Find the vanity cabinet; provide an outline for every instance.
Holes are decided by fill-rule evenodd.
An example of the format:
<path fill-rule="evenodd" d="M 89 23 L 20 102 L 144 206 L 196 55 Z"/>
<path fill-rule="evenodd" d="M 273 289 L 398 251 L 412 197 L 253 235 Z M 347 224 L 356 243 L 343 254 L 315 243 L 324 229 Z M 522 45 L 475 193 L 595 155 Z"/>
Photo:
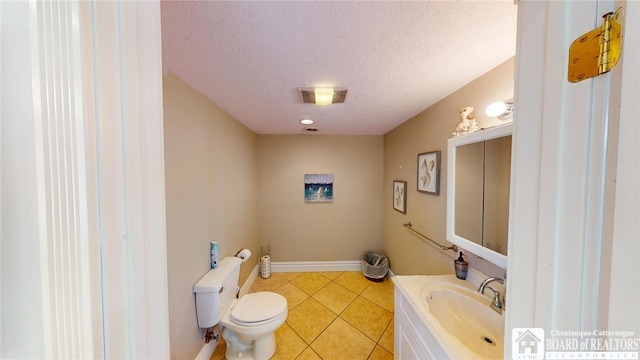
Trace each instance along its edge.
<path fill-rule="evenodd" d="M 401 360 L 449 359 L 449 357 L 433 335 L 425 325 L 421 317 L 411 304 L 406 296 L 398 286 L 395 286 L 394 295 L 394 305 L 395 314 L 394 325 L 394 359 Z"/>

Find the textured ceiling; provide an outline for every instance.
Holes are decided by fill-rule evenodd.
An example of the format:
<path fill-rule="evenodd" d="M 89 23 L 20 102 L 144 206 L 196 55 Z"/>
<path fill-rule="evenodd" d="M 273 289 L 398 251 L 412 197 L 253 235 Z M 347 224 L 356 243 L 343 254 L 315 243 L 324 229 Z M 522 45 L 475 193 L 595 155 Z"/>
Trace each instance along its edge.
<path fill-rule="evenodd" d="M 431 1 L 425 2 L 317 1 L 257 1 L 162 1 L 163 69 L 178 76 L 255 132 L 261 134 L 290 134 L 305 133 L 299 119 L 312 118 L 320 134 L 384 134 L 506 60 L 515 55 L 516 7 L 511 0 L 501 1 Z M 350 92 L 345 103 L 326 107 L 301 103 L 296 88 L 315 86 L 349 87 Z"/>

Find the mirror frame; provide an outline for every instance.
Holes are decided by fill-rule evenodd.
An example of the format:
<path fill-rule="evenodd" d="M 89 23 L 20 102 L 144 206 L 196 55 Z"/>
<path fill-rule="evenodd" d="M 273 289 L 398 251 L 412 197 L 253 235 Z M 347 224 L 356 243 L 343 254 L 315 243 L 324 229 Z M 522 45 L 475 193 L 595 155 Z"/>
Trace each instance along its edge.
<path fill-rule="evenodd" d="M 447 217 L 446 228 L 447 240 L 492 263 L 505 269 L 507 268 L 507 256 L 473 242 L 456 234 L 455 233 L 455 202 L 456 198 L 455 189 L 456 149 L 460 146 L 512 135 L 513 123 L 510 123 L 489 128 L 451 138 L 448 140 L 447 163 Z M 513 172 L 513 165 L 510 170 Z"/>

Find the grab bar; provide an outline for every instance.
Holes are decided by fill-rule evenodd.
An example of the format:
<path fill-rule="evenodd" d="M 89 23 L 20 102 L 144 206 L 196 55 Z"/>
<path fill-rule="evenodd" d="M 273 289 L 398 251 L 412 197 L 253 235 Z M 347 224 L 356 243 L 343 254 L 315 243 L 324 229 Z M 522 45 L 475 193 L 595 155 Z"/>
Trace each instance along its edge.
<path fill-rule="evenodd" d="M 413 223 L 409 222 L 402 225 L 427 240 L 439 247 L 443 250 L 451 250 L 457 253 L 458 249 L 459 248 L 455 245 L 447 246 L 449 247 L 440 244 L 427 236 L 416 230 L 412 228 L 412 224 Z"/>

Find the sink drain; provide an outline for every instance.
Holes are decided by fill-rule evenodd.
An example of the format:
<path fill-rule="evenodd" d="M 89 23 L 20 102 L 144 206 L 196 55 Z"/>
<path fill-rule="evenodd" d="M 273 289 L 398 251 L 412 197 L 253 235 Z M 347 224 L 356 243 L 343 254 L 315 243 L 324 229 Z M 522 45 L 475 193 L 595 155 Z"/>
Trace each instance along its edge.
<path fill-rule="evenodd" d="M 496 345 L 495 341 L 488 337 L 484 336 L 481 336 L 482 340 L 487 344 L 491 346 L 495 346 Z"/>

